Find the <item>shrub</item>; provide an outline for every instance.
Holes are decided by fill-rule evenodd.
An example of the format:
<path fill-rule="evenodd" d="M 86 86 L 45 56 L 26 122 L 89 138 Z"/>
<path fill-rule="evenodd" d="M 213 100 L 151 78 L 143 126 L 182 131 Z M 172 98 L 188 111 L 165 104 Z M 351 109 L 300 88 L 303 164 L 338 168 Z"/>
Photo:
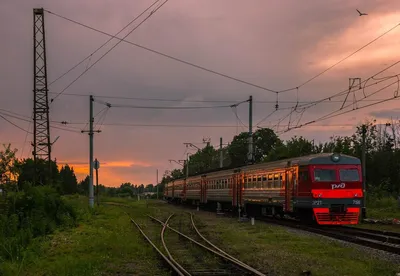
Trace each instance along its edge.
<path fill-rule="evenodd" d="M 45 186 L 39 186 L 37 187 L 29 187 L 23 192 L 11 193 L 7 196 L 7 200 L 10 207 L 7 214 L 0 215 L 0 261 L 6 259 L 15 261 L 21 258 L 21 255 L 24 249 L 33 238 L 50 234 L 58 227 L 69 227 L 75 225 L 77 214 L 73 207 L 66 202 L 53 188 Z"/>

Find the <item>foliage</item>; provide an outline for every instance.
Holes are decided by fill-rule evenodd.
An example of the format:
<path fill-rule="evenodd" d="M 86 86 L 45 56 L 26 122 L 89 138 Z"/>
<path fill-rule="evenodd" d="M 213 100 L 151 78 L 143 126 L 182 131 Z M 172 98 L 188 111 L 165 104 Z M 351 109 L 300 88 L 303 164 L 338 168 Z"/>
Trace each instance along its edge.
<path fill-rule="evenodd" d="M 366 178 L 368 194 L 376 198 L 380 198 L 389 196 L 394 197 L 400 195 L 400 124 L 393 122 L 377 126 L 374 121 L 366 121 L 365 123 L 358 125 L 354 134 L 350 136 L 332 136 L 329 141 L 317 144 L 303 137 L 299 137 L 295 136 L 286 141 L 282 141 L 270 128 L 260 129 L 253 133 L 254 162 L 268 162 L 311 154 L 326 152 L 335 152 L 350 155 L 362 159 L 363 135 L 365 132 L 366 166 Z M 231 143 L 223 148 L 223 162 L 224 168 L 230 168 L 239 167 L 247 164 L 248 144 L 248 132 L 243 132 L 234 137 Z M 189 176 L 219 169 L 220 149 L 216 149 L 208 145 L 191 156 L 189 160 Z M 183 178 L 186 174 L 186 167 L 165 172 L 160 185 L 164 185 L 174 179 Z"/>
<path fill-rule="evenodd" d="M 51 174 L 49 163 L 42 159 L 37 160 L 36 175 L 34 160 L 29 158 L 28 159 L 18 160 L 15 155 L 17 149 L 11 149 L 11 145 L 7 145 L 0 153 L 0 256 L 0 264 L 6 261 L 13 263 L 22 261 L 25 255 L 27 246 L 37 237 L 42 237 L 54 232 L 57 228 L 74 226 L 76 223 L 76 212 L 72 206 L 68 204 L 61 198 L 61 194 L 75 193 L 76 188 L 76 178 L 72 168 L 66 166 L 61 169 L 61 174 L 58 170 L 56 162 L 51 161 Z M 0 275 L 4 272 L 5 267 L 0 265 Z"/>

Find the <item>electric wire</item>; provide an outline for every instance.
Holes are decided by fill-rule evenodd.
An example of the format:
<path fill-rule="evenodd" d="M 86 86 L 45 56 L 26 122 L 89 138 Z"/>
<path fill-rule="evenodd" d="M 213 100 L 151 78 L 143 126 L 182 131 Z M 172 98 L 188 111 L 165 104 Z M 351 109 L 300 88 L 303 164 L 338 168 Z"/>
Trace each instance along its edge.
<path fill-rule="evenodd" d="M 93 67 L 104 57 L 110 52 L 123 41 L 123 40 L 119 40 L 116 44 L 107 51 L 99 58 L 77 77 L 71 82 L 53 98 L 52 97 L 50 105 L 56 98 L 57 98 L 65 91 L 77 81 L 89 70 Z M 134 28 L 123 37 L 123 39 L 127 37 L 138 28 L 148 19 L 159 9 L 166 3 L 170 0 L 166 0 L 161 4 L 163 5 L 158 6 L 156 10 L 154 10 L 143 20 Z M 45 10 L 48 12 L 50 11 Z"/>
<path fill-rule="evenodd" d="M 301 87 L 309 83 L 354 55 L 375 42 L 395 29 L 400 25 L 400 23 L 398 23 L 394 26 L 369 42 L 348 55 L 321 72 L 297 86 L 296 87 L 280 90 L 275 90 L 271 89 L 258 85 L 221 73 L 198 65 L 163 53 L 135 43 L 125 40 L 125 37 L 121 39 L 108 33 L 74 20 L 68 18 L 59 14 L 52 12 L 48 10 L 44 10 L 53 15 L 73 23 L 77 24 L 81 26 L 103 34 L 120 40 L 140 48 L 176 61 L 217 75 L 257 88 L 270 92 L 277 93 L 289 92 L 290 91 L 297 90 Z"/>
<path fill-rule="evenodd" d="M 386 102 L 399 98 L 395 94 L 393 97 L 385 99 L 380 101 L 365 105 L 356 109 L 346 110 L 337 114 L 334 113 L 336 113 L 342 110 L 342 109 L 337 110 L 323 116 L 319 117 L 319 118 L 294 127 L 290 128 L 282 132 L 287 132 L 291 130 L 300 128 L 306 125 L 313 124 L 313 123 L 322 121 L 336 117 L 345 114 L 358 110 L 372 106 Z M 368 97 L 376 94 L 393 85 L 398 83 L 398 81 L 396 81 L 382 88 L 381 88 L 367 96 Z M 345 107 L 347 107 L 353 104 L 350 104 Z"/>
<path fill-rule="evenodd" d="M 229 100 L 194 100 L 176 99 L 154 98 L 131 97 L 121 96 L 97 95 L 99 94 L 85 94 L 67 93 L 63 93 L 63 96 L 90 97 L 91 95 L 97 98 L 114 99 L 128 100 L 149 101 L 171 102 L 194 103 L 234 103 L 240 101 L 239 99 L 233 100 L 235 99 Z M 290 101 L 280 100 L 279 103 L 290 104 L 294 103 L 305 104 L 311 104 L 316 102 L 314 101 Z M 270 100 L 253 100 L 253 105 L 254 103 L 261 104 L 272 103 L 276 103 L 276 101 Z M 325 103 L 342 103 L 342 100 L 332 100 L 328 102 L 322 102 Z M 49 90 L 48 94 L 58 94 L 55 92 L 50 92 Z M 374 100 L 367 100 L 370 101 L 378 101 L 379 99 Z M 397 77 L 395 76 L 388 76 L 391 77 Z"/>
<path fill-rule="evenodd" d="M 136 105 L 116 104 L 106 102 L 96 99 L 94 99 L 95 102 L 111 107 L 125 108 L 142 109 L 178 109 L 176 110 L 185 109 L 204 109 L 225 108 L 229 108 L 232 106 L 230 105 L 226 105 L 206 106 L 148 106 Z"/>
<path fill-rule="evenodd" d="M 126 40 L 123 38 L 114 37 L 117 39 L 131 45 L 153 53 L 164 57 L 196 68 L 222 77 L 233 80 L 237 82 L 267 91 L 275 93 L 278 91 L 252 83 L 248 82 L 238 78 L 230 76 L 226 74 L 222 73 L 216 71 L 184 60 L 161 52 L 139 44 Z M 74 20 L 68 18 L 59 14 L 46 10 L 45 11 L 53 15 L 68 21 L 79 25 L 97 32 L 109 36 L 113 36 L 108 33 L 87 25 Z"/>
<path fill-rule="evenodd" d="M 400 24 L 400 23 L 397 23 L 397 24 L 377 37 L 372 40 L 358 49 L 340 60 L 332 65 L 328 67 L 328 68 L 309 79 L 298 86 L 294 88 L 278 91 L 280 92 L 284 92 L 289 91 L 300 88 L 315 79 L 322 75 L 328 71 L 341 63 L 354 55 L 362 50 L 375 42 L 398 27 Z"/>
<path fill-rule="evenodd" d="M 158 2 L 161 0 L 157 0 L 151 5 L 131 21 L 123 28 L 112 37 L 111 37 L 104 43 L 99 47 L 93 51 L 93 52 L 78 63 L 62 74 L 50 83 L 49 86 L 50 86 L 65 76 L 80 65 L 87 60 L 88 60 L 88 62 L 85 71 L 89 69 L 88 68 L 91 58 L 95 54 L 101 49 L 105 46 L 113 39 L 131 25 L 140 17 L 145 13 Z"/>

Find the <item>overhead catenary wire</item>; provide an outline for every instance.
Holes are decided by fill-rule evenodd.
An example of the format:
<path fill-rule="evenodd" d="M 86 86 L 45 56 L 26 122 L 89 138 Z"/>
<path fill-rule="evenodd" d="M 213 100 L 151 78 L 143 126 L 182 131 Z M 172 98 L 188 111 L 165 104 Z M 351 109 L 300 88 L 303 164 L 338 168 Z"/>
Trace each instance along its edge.
<path fill-rule="evenodd" d="M 86 72 L 92 68 L 103 58 L 117 46 L 123 41 L 123 40 L 119 40 L 116 44 L 107 51 L 99 58 L 77 77 L 71 82 L 53 98 L 51 99 L 51 103 L 57 98 L 65 91 L 83 76 Z M 170 0 L 165 0 L 163 3 L 154 10 L 143 20 L 134 28 L 123 37 L 123 39 L 127 37 L 138 28 L 158 10 L 166 3 Z M 50 11 L 46 10 L 46 12 L 52 13 Z M 118 38 L 114 36 L 113 36 L 111 37 Z"/>
<path fill-rule="evenodd" d="M 355 89 L 351 90 L 355 93 L 360 90 L 365 91 L 365 89 L 386 81 L 391 79 L 392 78 L 396 78 L 398 81 L 399 79 L 398 77 L 400 74 L 393 75 L 385 77 L 383 77 L 379 80 L 375 82 L 368 85 L 366 85 L 367 82 L 375 77 L 391 68 L 396 65 L 400 63 L 400 59 L 376 73 L 370 76 L 360 83 L 360 88 Z M 294 112 L 299 109 L 304 113 L 305 111 L 306 110 L 321 103 L 325 101 L 331 101 L 331 99 L 342 96 L 348 93 L 348 88 L 344 90 L 342 90 L 332 95 L 321 99 L 309 104 L 298 105 L 296 104 L 297 108 L 293 109 L 283 118 L 279 119 L 279 123 L 285 119 L 290 116 Z M 367 100 L 368 97 L 365 97 L 364 91 L 364 98 L 361 100 Z M 380 100 L 375 100 L 375 102 L 380 102 Z M 342 102 L 344 101 L 339 101 Z"/>
<path fill-rule="evenodd" d="M 126 29 L 145 13 L 153 7 L 156 3 L 160 2 L 160 0 L 157 0 L 151 5 L 147 8 L 141 13 L 137 16 L 124 27 L 112 37 L 111 37 L 104 43 L 99 47 L 97 48 L 90 54 L 61 75 L 54 80 L 49 83 L 49 87 L 50 86 L 65 76 L 80 65 L 87 60 L 88 60 L 88 62 L 85 71 L 88 70 L 89 64 L 92 57 L 95 54 L 101 49 L 105 46 L 118 35 Z"/>
<path fill-rule="evenodd" d="M 378 40 L 398 27 L 400 23 L 398 23 L 394 26 L 369 42 L 348 55 L 321 72 L 297 86 L 291 88 L 280 90 L 275 90 L 233 77 L 223 73 L 218 72 L 214 70 L 210 69 L 204 67 L 181 59 L 158 51 L 129 41 L 125 40 L 125 38 L 120 38 L 108 33 L 74 20 L 53 12 L 48 10 L 44 10 L 53 15 L 73 23 L 111 37 L 140 48 L 159 55 L 173 60 L 196 68 L 205 71 L 242 83 L 250 86 L 274 93 L 281 93 L 296 90 L 301 87 L 309 83 L 333 68 Z"/>
<path fill-rule="evenodd" d="M 133 97 L 121 96 L 102 95 L 94 94 L 87 94 L 67 93 L 63 93 L 63 97 L 64 96 L 89 97 L 91 95 L 97 98 L 112 99 L 128 100 L 149 101 L 171 102 L 194 103 L 235 103 L 240 101 L 239 99 L 225 100 L 220 100 L 216 99 L 212 100 L 194 100 L 176 99 L 154 98 Z M 311 100 L 309 101 L 300 101 L 284 100 L 280 100 L 279 103 L 290 104 L 296 103 L 303 104 L 311 104 L 315 102 Z M 253 100 L 253 104 L 255 103 L 260 104 L 273 103 L 277 102 L 274 100 Z M 332 100 L 328 102 L 322 102 L 325 103 L 342 103 L 342 100 Z M 49 90 L 49 94 L 58 94 L 55 92 L 50 92 Z M 376 101 L 380 99 L 369 100 L 367 101 Z M 389 77 L 395 77 L 394 75 Z M 375 85 L 375 83 L 371 85 Z"/>
<path fill-rule="evenodd" d="M 32 120 L 26 119 L 27 118 L 22 118 L 18 116 L 9 114 L 2 112 L 0 112 L 0 117 L 4 119 L 6 121 L 11 124 L 15 127 L 25 132 L 28 132 L 28 134 L 33 134 L 33 133 L 16 124 L 5 117 L 10 117 L 15 119 L 27 122 L 32 123 Z M 65 126 L 64 128 L 62 127 L 55 126 L 51 124 L 50 123 L 50 128 L 53 128 L 71 132 L 80 133 L 79 129 L 75 129 L 72 127 L 66 128 Z M 62 123 L 61 121 L 60 123 Z"/>
<path fill-rule="evenodd" d="M 110 107 L 117 108 L 123 108 L 144 109 L 178 109 L 176 110 L 185 109 L 204 109 L 225 108 L 229 108 L 232 106 L 230 105 L 225 105 L 205 106 L 149 106 L 135 105 L 119 104 L 109 103 L 101 100 L 95 99 L 93 100 L 96 102 Z M 245 102 L 247 101 L 242 101 Z"/>
<path fill-rule="evenodd" d="M 379 104 L 397 99 L 400 98 L 396 95 L 393 96 L 393 97 L 369 104 L 353 109 L 344 111 L 341 109 L 337 110 L 325 115 L 320 117 L 317 119 L 309 121 L 305 123 L 288 129 L 282 132 L 286 132 L 291 130 L 300 128 L 306 126 L 304 125 L 309 125 L 318 122 L 333 118 L 341 115 L 360 110 L 361 109 L 365 108 Z M 398 81 L 389 84 L 382 88 L 381 88 L 374 92 L 368 95 L 367 97 L 369 97 L 376 94 L 393 85 L 398 83 Z M 349 107 L 353 104 L 349 104 L 345 107 Z M 340 111 L 341 111 L 343 111 L 339 113 L 337 114 L 334 114 Z M 359 102 L 363 101 L 362 99 L 357 102 Z"/>
<path fill-rule="evenodd" d="M 362 50 L 375 42 L 395 29 L 400 25 L 400 23 L 398 23 L 392 27 L 391 28 L 361 47 L 356 50 L 340 60 L 330 66 L 326 69 L 307 80 L 295 88 L 294 88 L 278 91 L 281 92 L 289 91 L 300 88 L 305 85 L 322 75 L 331 69 L 335 67 L 344 61 L 356 54 Z"/>
<path fill-rule="evenodd" d="M 122 41 L 131 45 L 142 49 L 173 60 L 182 63 L 196 68 L 222 77 L 236 81 L 240 83 L 244 84 L 270 92 L 276 93 L 278 91 L 265 87 L 234 77 L 228 75 L 196 64 L 161 52 L 139 44 L 126 40 L 123 38 L 115 37 L 115 39 Z M 113 36 L 113 35 L 95 28 L 66 17 L 51 11 L 45 10 L 47 12 L 53 15 L 84 27 L 105 35 L 109 36 Z"/>

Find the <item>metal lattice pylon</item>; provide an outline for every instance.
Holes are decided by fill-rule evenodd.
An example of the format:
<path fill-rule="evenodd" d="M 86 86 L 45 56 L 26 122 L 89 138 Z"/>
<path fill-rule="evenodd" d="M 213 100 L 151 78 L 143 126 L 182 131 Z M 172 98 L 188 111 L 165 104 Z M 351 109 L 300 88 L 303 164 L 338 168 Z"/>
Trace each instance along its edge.
<path fill-rule="evenodd" d="M 33 145 L 33 154 L 36 165 L 39 158 L 49 162 L 51 158 L 50 127 L 49 122 L 49 108 L 48 99 L 47 76 L 46 51 L 45 40 L 44 17 L 44 12 L 43 7 L 39 9 L 33 9 L 34 29 L 34 86 L 33 90 L 34 94 L 33 120 L 34 122 Z"/>

